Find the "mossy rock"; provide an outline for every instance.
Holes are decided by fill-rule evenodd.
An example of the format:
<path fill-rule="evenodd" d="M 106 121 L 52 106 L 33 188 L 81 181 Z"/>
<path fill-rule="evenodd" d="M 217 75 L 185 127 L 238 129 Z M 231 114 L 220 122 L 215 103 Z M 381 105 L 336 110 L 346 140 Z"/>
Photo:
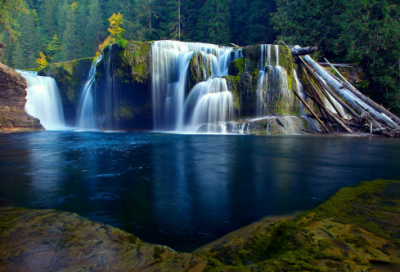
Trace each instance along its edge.
<path fill-rule="evenodd" d="M 314 210 L 290 217 L 269 217 L 245 227 L 195 251 L 197 255 L 208 260 L 207 271 L 355 271 L 400 271 L 400 247 L 398 241 L 400 210 L 400 182 L 394 181 L 377 180 L 370 182 L 364 182 L 354 188 L 344 188 L 323 204 Z M 387 226 L 382 229 L 371 228 L 370 222 L 380 223 Z M 389 217 L 392 222 L 388 222 L 381 213 L 390 213 Z M 372 209 L 382 216 L 368 215 Z"/>
<path fill-rule="evenodd" d="M 239 75 L 243 73 L 245 68 L 245 60 L 241 57 L 229 63 L 228 68 L 228 75 L 235 76 Z"/>
<path fill-rule="evenodd" d="M 194 54 L 189 63 L 189 75 L 190 87 L 194 86 L 198 83 L 202 81 L 206 81 L 210 76 L 211 78 L 211 64 L 210 60 L 206 55 L 199 52 Z"/>

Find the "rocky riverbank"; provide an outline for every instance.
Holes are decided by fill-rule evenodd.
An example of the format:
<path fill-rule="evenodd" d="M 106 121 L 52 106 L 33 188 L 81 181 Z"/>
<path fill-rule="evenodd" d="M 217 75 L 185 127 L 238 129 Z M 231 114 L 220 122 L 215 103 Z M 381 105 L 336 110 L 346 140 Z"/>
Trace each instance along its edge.
<path fill-rule="evenodd" d="M 14 70 L 0 63 L 0 132 L 27 131 L 32 131 L 45 130 L 38 119 L 27 114 L 24 110 L 27 95 L 26 88 L 27 88 L 26 81 L 21 75 Z"/>
<path fill-rule="evenodd" d="M 400 182 L 394 181 L 377 180 L 372 182 L 364 182 L 353 188 L 343 188 L 330 199 L 315 209 L 298 215 L 283 217 L 269 217 L 225 236 L 218 240 L 191 253 L 181 253 L 164 246 L 145 243 L 133 235 L 107 225 L 90 221 L 75 214 L 53 210 L 34 210 L 10 208 L 0 209 L 0 271 L 175 271 L 369 271 L 400 271 Z"/>

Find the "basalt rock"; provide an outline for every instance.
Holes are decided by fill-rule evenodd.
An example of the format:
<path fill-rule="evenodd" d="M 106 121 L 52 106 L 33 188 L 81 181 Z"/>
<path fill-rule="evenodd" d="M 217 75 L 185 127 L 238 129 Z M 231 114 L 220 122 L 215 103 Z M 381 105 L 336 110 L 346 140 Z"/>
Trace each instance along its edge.
<path fill-rule="evenodd" d="M 27 95 L 26 88 L 27 88 L 26 81 L 21 75 L 12 69 L 0 63 L 0 132 L 11 131 L 30 131 L 45 130 L 38 119 L 27 114 L 24 110 Z"/>

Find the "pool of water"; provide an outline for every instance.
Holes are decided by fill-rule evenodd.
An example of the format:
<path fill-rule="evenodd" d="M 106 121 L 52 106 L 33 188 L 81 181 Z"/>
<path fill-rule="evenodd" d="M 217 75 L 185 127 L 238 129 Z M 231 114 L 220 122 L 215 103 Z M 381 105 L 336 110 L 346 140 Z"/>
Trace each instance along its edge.
<path fill-rule="evenodd" d="M 338 137 L 292 136 L 267 137 L 220 135 L 187 135 L 135 132 L 114 133 L 96 132 L 66 132 L 46 131 L 32 133 L 0 134 L 0 206 L 20 206 L 38 209 L 58 209 L 77 213 L 90 219 L 118 227 L 134 234 L 146 242 L 164 244 L 178 250 L 189 251 L 212 241 L 232 231 L 269 215 L 282 215 L 316 207 L 342 187 L 355 185 L 364 180 L 383 179 L 400 179 L 400 139 Z"/>

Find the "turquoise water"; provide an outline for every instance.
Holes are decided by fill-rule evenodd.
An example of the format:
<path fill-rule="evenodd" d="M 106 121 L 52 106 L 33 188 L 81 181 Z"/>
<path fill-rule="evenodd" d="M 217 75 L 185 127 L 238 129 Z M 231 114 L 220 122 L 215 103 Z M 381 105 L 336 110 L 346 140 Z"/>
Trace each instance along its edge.
<path fill-rule="evenodd" d="M 19 206 L 41 209 L 53 208 L 77 213 L 90 219 L 111 225 L 133 233 L 144 241 L 168 245 L 176 250 L 189 251 L 214 240 L 225 234 L 269 215 L 282 215 L 316 207 L 342 187 L 355 185 L 364 180 L 382 179 L 400 179 L 400 139 L 300 136 L 262 137 L 222 135 L 187 135 L 133 132 L 116 133 L 94 132 L 58 132 L 46 131 L 33 133 L 0 134 L 0 206 Z"/>

